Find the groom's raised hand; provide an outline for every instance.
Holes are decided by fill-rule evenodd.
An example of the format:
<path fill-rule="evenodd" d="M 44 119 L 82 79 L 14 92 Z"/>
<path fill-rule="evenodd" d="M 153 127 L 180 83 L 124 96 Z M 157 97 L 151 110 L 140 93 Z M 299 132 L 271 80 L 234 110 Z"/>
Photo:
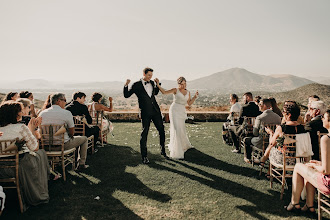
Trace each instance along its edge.
<path fill-rule="evenodd" d="M 156 78 L 154 80 L 158 86 L 159 83 L 159 80 L 160 79 Z"/>
<path fill-rule="evenodd" d="M 126 86 L 128 86 L 131 81 L 130 79 L 127 79 L 125 85 Z"/>

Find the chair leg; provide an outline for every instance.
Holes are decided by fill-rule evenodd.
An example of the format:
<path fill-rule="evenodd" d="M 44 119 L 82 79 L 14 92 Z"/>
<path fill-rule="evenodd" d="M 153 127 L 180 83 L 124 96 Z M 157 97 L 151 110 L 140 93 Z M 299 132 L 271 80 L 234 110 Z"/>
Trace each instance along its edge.
<path fill-rule="evenodd" d="M 65 159 L 63 154 L 62 157 L 62 168 L 63 176 L 63 180 L 66 181 L 66 177 L 65 166 Z"/>
<path fill-rule="evenodd" d="M 72 166 L 72 171 L 74 171 L 76 167 L 76 157 L 75 156 L 76 152 L 75 154 L 76 151 L 73 152 Z"/>
<path fill-rule="evenodd" d="M 263 166 L 261 166 L 259 174 L 259 176 L 261 176 L 263 171 Z"/>
<path fill-rule="evenodd" d="M 322 218 L 321 202 L 321 197 L 322 195 L 318 190 L 318 220 L 321 220 Z"/>
<path fill-rule="evenodd" d="M 20 189 L 18 175 L 16 175 L 16 185 L 18 197 L 19 204 L 20 208 L 20 212 L 23 213 L 23 205 Z"/>
<path fill-rule="evenodd" d="M 282 181 L 281 194 L 280 199 L 282 200 L 283 199 L 284 189 L 286 183 L 285 176 L 286 173 L 284 169 L 282 172 Z"/>
<path fill-rule="evenodd" d="M 103 130 L 100 131 L 101 133 L 100 137 L 101 135 L 101 144 L 103 148 L 104 146 L 103 134 Z"/>
<path fill-rule="evenodd" d="M 270 178 L 270 188 L 272 188 L 273 184 L 273 171 L 272 173 L 273 169 L 272 171 L 273 168 L 271 163 L 269 164 Z"/>

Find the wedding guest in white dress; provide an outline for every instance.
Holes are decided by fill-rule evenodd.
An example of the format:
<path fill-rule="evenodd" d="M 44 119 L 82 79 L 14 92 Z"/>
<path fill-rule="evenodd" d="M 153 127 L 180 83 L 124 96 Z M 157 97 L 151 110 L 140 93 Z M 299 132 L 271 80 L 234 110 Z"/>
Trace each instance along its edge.
<path fill-rule="evenodd" d="M 198 90 L 192 99 L 190 93 L 186 88 L 186 79 L 183 77 L 179 77 L 177 81 L 178 85 L 178 88 L 173 88 L 169 90 L 165 90 L 159 85 L 159 81 L 156 77 L 155 81 L 160 91 L 164 94 L 173 94 L 173 102 L 170 107 L 169 111 L 170 123 L 170 142 L 168 146 L 170 153 L 170 157 L 176 159 L 183 159 L 185 151 L 192 147 L 187 135 L 186 131 L 185 122 L 187 115 L 185 107 L 185 104 L 192 105 L 196 99 L 198 95 Z"/>

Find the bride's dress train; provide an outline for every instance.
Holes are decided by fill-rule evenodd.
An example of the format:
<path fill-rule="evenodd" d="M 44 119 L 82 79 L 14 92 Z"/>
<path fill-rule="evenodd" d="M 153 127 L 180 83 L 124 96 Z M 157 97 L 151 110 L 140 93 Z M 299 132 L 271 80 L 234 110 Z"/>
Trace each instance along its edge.
<path fill-rule="evenodd" d="M 189 90 L 185 96 L 177 89 L 176 94 L 173 94 L 173 102 L 170 107 L 169 111 L 170 125 L 170 142 L 168 146 L 170 153 L 171 158 L 179 159 L 183 159 L 185 151 L 192 147 L 192 146 L 188 138 L 185 125 L 185 121 L 187 117 L 185 106 L 189 97 Z"/>

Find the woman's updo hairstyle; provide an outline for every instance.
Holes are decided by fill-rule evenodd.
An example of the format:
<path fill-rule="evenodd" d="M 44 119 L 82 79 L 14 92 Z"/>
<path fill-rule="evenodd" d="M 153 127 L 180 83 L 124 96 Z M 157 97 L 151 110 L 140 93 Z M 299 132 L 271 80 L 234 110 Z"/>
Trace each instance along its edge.
<path fill-rule="evenodd" d="M 185 78 L 181 76 L 181 78 L 180 76 L 177 80 L 177 83 L 180 84 L 184 81 L 186 82 L 186 79 Z"/>
<path fill-rule="evenodd" d="M 300 115 L 300 108 L 296 102 L 287 102 L 283 107 L 283 112 L 287 114 L 291 113 L 291 117 L 290 120 L 293 121 L 297 121 L 297 120 Z"/>

